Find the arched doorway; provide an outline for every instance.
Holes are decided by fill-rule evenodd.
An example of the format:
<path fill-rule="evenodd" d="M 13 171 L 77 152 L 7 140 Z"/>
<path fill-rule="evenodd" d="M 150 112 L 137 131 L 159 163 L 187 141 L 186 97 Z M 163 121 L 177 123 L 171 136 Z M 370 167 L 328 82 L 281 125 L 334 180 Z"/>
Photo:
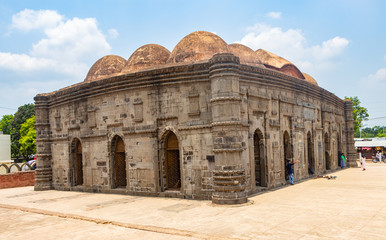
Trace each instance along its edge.
<path fill-rule="evenodd" d="M 341 156 L 342 151 L 342 147 L 340 134 L 338 132 L 337 136 L 338 148 L 338 155 L 337 159 L 338 163 L 338 166 L 341 167 L 340 154 Z"/>
<path fill-rule="evenodd" d="M 123 141 L 121 137 L 117 136 L 116 135 L 113 139 L 112 144 L 112 149 L 111 147 L 113 157 L 112 162 L 113 178 L 113 182 L 112 186 L 115 188 L 125 188 L 127 185 L 126 169 L 125 146 Z"/>
<path fill-rule="evenodd" d="M 307 135 L 307 163 L 308 171 L 309 175 L 313 175 L 315 172 L 315 165 L 314 156 L 313 145 L 312 136 L 310 132 L 308 132 Z"/>
<path fill-rule="evenodd" d="M 330 170 L 331 169 L 330 162 L 330 141 L 328 133 L 325 133 L 324 139 L 325 141 L 325 162 L 326 170 Z"/>
<path fill-rule="evenodd" d="M 83 169 L 82 150 L 82 145 L 79 139 L 75 138 L 72 142 L 71 146 L 72 164 L 72 168 L 74 173 L 73 178 L 73 186 L 83 185 Z"/>
<path fill-rule="evenodd" d="M 164 151 L 165 161 L 166 189 L 169 190 L 179 190 L 181 186 L 181 180 L 180 163 L 179 148 L 177 136 L 172 132 L 170 131 L 166 134 L 165 141 L 165 147 Z"/>
<path fill-rule="evenodd" d="M 289 178 L 289 174 L 286 166 L 288 158 L 290 161 L 292 157 L 291 150 L 290 136 L 288 132 L 286 131 L 285 130 L 283 137 L 284 156 L 284 160 L 283 158 L 284 163 L 285 175 L 285 180 L 287 181 Z"/>
<path fill-rule="evenodd" d="M 257 129 L 254 134 L 254 154 L 255 174 L 255 182 L 256 186 L 265 186 L 267 185 L 265 175 L 265 169 L 264 148 L 264 142 L 263 135 L 259 129 Z"/>

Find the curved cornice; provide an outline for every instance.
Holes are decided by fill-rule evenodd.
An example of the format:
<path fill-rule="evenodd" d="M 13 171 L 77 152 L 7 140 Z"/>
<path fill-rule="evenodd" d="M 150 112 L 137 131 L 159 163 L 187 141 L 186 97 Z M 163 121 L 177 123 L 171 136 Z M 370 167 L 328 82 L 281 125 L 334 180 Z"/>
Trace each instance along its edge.
<path fill-rule="evenodd" d="M 111 77 L 92 82 L 83 82 L 46 94 L 39 94 L 34 98 L 40 103 L 47 101 L 50 106 L 57 105 L 90 97 L 106 94 L 112 92 L 122 91 L 135 88 L 153 87 L 157 85 L 164 84 L 190 82 L 197 82 L 210 81 L 210 61 L 199 63 L 168 66 Z M 241 64 L 237 64 L 239 67 L 240 81 L 253 82 L 261 84 L 265 86 L 275 87 L 287 89 L 315 97 L 317 99 L 328 102 L 343 108 L 343 100 L 326 90 L 318 86 L 292 76 L 270 69 Z"/>

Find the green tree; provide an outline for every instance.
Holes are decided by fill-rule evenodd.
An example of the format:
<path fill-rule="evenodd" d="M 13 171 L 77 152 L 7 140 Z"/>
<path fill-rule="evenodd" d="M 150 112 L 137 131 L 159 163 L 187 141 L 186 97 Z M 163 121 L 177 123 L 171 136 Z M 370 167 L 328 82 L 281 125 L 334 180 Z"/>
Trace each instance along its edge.
<path fill-rule="evenodd" d="M 28 159 L 31 155 L 36 153 L 36 135 L 35 122 L 35 118 L 34 114 L 31 118 L 27 119 L 25 123 L 21 124 L 20 133 L 20 141 L 19 139 L 20 147 L 20 152 L 22 155 L 24 159 Z"/>
<path fill-rule="evenodd" d="M 360 102 L 361 103 L 357 96 L 353 97 L 345 97 L 345 99 L 348 99 L 352 101 L 353 105 L 353 109 L 354 129 L 354 135 L 355 137 L 359 137 L 360 133 L 360 128 L 363 127 L 362 121 L 363 122 L 364 120 L 368 120 L 369 115 L 367 109 L 367 108 L 360 106 Z"/>
<path fill-rule="evenodd" d="M 13 115 L 3 115 L 2 119 L 0 121 L 0 131 L 4 132 L 2 133 L 5 134 L 10 134 L 11 132 L 11 122 L 13 121 L 14 117 Z"/>
<path fill-rule="evenodd" d="M 382 137 L 386 137 L 385 128 L 385 126 L 375 126 L 371 128 L 370 127 L 362 128 L 361 133 L 362 138 L 367 138 Z"/>
<path fill-rule="evenodd" d="M 18 157 L 21 155 L 20 148 L 20 142 L 19 144 L 20 136 L 20 129 L 22 124 L 28 119 L 35 115 L 34 106 L 34 104 L 26 104 L 24 105 L 19 107 L 16 113 L 15 113 L 13 121 L 11 123 L 11 153 L 12 157 Z"/>
<path fill-rule="evenodd" d="M 377 137 L 386 137 L 385 126 L 381 126 L 383 127 L 379 127 L 379 130 L 376 136 Z"/>
<path fill-rule="evenodd" d="M 371 138 L 376 137 L 379 132 L 382 131 L 381 127 L 377 126 L 375 126 L 371 128 L 370 127 L 362 128 L 361 133 L 362 138 Z"/>
<path fill-rule="evenodd" d="M 380 133 L 375 137 L 386 137 L 386 133 Z"/>

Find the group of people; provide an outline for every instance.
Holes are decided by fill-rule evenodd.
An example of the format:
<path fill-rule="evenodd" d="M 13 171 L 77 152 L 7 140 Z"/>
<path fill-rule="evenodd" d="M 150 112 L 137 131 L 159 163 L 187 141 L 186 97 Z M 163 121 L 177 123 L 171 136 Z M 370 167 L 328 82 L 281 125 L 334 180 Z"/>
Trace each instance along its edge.
<path fill-rule="evenodd" d="M 293 168 L 294 164 L 298 163 L 299 161 L 300 160 L 292 161 L 289 159 L 287 159 L 286 166 L 286 170 L 288 174 L 289 182 L 292 186 L 294 183 L 294 173 Z M 346 165 L 346 159 L 343 153 L 340 153 L 339 160 L 340 160 L 340 164 L 341 168 L 344 168 Z M 313 174 L 313 172 L 310 166 L 308 166 L 309 173 L 312 174 Z M 364 165 L 365 167 L 365 164 Z M 364 169 L 365 171 L 365 168 Z"/>
<path fill-rule="evenodd" d="M 374 157 L 373 158 L 373 162 L 377 162 L 382 163 L 383 159 L 385 159 L 385 157 L 383 153 L 379 151 L 378 150 Z M 360 151 L 359 153 L 359 158 L 362 169 L 364 172 L 366 169 L 366 157 L 361 155 L 363 154 Z"/>
<path fill-rule="evenodd" d="M 298 160 L 294 161 L 287 159 L 286 166 L 286 170 L 288 174 L 289 180 L 289 182 L 292 186 L 294 183 L 294 173 L 293 168 L 294 164 L 298 163 L 299 162 Z M 361 166 L 363 171 L 367 170 L 366 169 L 366 159 L 360 152 L 359 157 Z M 340 152 L 339 156 L 340 164 L 341 168 L 344 168 L 346 165 L 346 159 L 344 154 Z M 376 154 L 375 159 L 381 163 L 384 157 L 383 155 L 379 150 Z M 313 174 L 313 172 L 310 166 L 308 166 L 310 175 L 311 174 Z"/>

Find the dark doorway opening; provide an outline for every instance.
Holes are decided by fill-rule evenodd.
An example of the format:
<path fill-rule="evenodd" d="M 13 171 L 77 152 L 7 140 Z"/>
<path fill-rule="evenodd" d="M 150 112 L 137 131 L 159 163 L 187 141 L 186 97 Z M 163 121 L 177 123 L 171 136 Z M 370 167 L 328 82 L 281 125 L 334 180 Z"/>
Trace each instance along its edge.
<path fill-rule="evenodd" d="M 288 132 L 286 131 L 285 130 L 283 137 L 284 155 L 284 160 L 285 178 L 286 182 L 289 178 L 289 174 L 288 170 L 286 166 L 287 164 L 287 160 L 291 160 L 292 156 L 291 151 L 290 136 Z"/>
<path fill-rule="evenodd" d="M 169 190 L 179 190 L 181 186 L 180 158 L 179 149 L 179 148 L 177 136 L 172 132 L 171 131 L 166 135 L 165 142 L 165 165 L 166 185 L 166 189 Z"/>
<path fill-rule="evenodd" d="M 72 143 L 71 146 L 71 150 L 73 161 L 74 176 L 73 181 L 73 185 L 76 186 L 83 185 L 83 169 L 82 150 L 82 145 L 79 139 L 75 138 Z"/>
<path fill-rule="evenodd" d="M 125 188 L 127 185 L 126 169 L 125 150 L 125 146 L 123 141 L 121 137 L 117 136 L 115 136 L 112 142 L 113 160 L 113 187 L 118 188 Z"/>
<path fill-rule="evenodd" d="M 328 133 L 325 133 L 325 138 L 324 136 L 325 142 L 325 161 L 326 170 L 330 170 L 331 169 L 330 156 L 330 141 Z"/>
<path fill-rule="evenodd" d="M 341 167 L 341 160 L 340 162 L 342 151 L 342 147 L 341 140 L 339 132 L 337 136 L 338 146 L 338 156 L 337 158 L 338 166 Z"/>
<path fill-rule="evenodd" d="M 315 167 L 314 154 L 313 145 L 312 136 L 310 132 L 308 132 L 307 135 L 307 163 L 308 171 L 309 175 L 313 175 L 315 172 Z"/>
<path fill-rule="evenodd" d="M 265 173 L 265 169 L 264 148 L 264 142 L 263 135 L 259 129 L 257 129 L 254 134 L 254 153 L 255 173 L 255 182 L 256 186 L 265 186 L 267 185 L 266 180 Z"/>

